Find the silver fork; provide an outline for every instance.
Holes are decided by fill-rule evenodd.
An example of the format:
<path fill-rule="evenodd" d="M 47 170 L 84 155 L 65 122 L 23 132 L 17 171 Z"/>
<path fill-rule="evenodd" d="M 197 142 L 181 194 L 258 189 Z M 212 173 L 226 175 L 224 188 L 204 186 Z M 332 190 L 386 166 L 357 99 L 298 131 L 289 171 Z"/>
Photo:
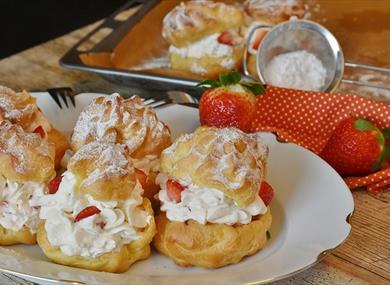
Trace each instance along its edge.
<path fill-rule="evenodd" d="M 159 108 L 171 104 L 178 104 L 198 108 L 198 100 L 194 97 L 186 93 L 177 91 L 171 91 L 166 93 L 162 93 L 158 95 L 151 95 L 146 97 L 142 97 L 141 99 L 145 105 L 155 108 Z M 63 107 L 70 108 L 67 97 L 69 99 L 74 108 L 76 105 L 74 97 L 75 95 L 73 91 L 70 87 L 61 87 L 59 88 L 51 88 L 47 90 L 47 91 L 59 107 L 62 109 Z M 60 97 L 65 105 L 64 107 L 61 102 Z"/>
<path fill-rule="evenodd" d="M 47 89 L 47 91 L 59 107 L 61 109 L 63 109 L 63 107 L 70 108 L 70 104 L 68 102 L 68 97 L 73 107 L 76 107 L 75 99 L 74 97 L 75 95 L 73 91 L 70 87 L 60 87 L 58 88 L 53 88 Z M 63 106 L 60 99 L 61 98 L 65 106 Z"/>
<path fill-rule="evenodd" d="M 177 104 L 191 107 L 198 108 L 199 107 L 198 100 L 197 98 L 186 93 L 178 91 L 169 91 L 169 92 L 155 96 L 152 96 L 141 98 L 145 105 L 150 106 L 154 108 L 158 108 L 171 104 Z"/>

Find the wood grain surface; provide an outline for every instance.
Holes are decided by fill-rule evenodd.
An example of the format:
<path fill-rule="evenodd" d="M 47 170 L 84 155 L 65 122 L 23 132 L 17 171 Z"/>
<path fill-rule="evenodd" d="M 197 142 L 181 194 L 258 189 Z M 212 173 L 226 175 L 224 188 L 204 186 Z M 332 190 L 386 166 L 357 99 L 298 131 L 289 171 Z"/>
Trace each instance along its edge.
<path fill-rule="evenodd" d="M 326 257 L 323 261 L 309 269 L 285 280 L 275 282 L 275 284 L 383 284 L 390 284 L 390 192 L 385 193 L 380 197 L 372 197 L 364 191 L 353 192 L 355 203 L 355 210 L 352 220 L 352 232 L 347 241 Z M 84 92 L 98 92 L 107 93 L 118 92 L 124 95 L 130 95 L 134 91 L 126 87 L 114 85 L 95 75 L 66 69 L 59 66 L 58 61 L 60 57 L 84 35 L 100 23 L 94 24 L 7 58 L 0 61 L 0 84 L 18 90 L 25 89 L 31 91 L 63 86 L 71 86 L 77 93 Z M 19 278 L 6 274 L 0 274 L 0 284 L 32 284 Z"/>

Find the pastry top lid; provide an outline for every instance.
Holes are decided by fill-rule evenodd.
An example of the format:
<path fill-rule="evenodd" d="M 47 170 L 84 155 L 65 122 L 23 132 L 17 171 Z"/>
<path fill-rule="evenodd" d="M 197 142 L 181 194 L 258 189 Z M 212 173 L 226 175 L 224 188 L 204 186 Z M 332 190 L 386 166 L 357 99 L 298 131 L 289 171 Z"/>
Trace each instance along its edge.
<path fill-rule="evenodd" d="M 54 145 L 46 140 L 41 138 L 39 134 L 35 133 L 26 133 L 21 126 L 14 124 L 7 120 L 5 120 L 0 123 L 0 173 L 12 181 L 19 182 L 29 181 L 40 182 L 46 182 L 53 178 L 55 175 L 54 163 L 55 151 Z"/>
<path fill-rule="evenodd" d="M 162 150 L 171 144 L 170 133 L 169 128 L 157 118 L 155 111 L 144 105 L 139 97 L 135 96 L 129 99 L 124 99 L 117 93 L 111 95 L 97 98 L 82 111 L 75 126 L 72 137 L 72 148 L 76 151 L 84 145 L 94 141 L 104 141 L 110 143 L 120 143 L 125 145 L 129 154 L 135 158 L 140 158 L 146 155 L 152 154 L 159 155 Z"/>
<path fill-rule="evenodd" d="M 108 143 L 103 141 L 94 141 L 82 147 L 73 155 L 68 164 L 68 170 L 72 172 L 76 177 L 78 188 L 76 191 L 83 194 L 89 194 L 98 200 L 125 200 L 129 198 L 133 190 L 137 184 L 133 164 L 126 154 L 126 150 L 124 145 Z"/>
<path fill-rule="evenodd" d="M 268 152 L 268 148 L 258 134 L 247 134 L 235 128 L 200 127 L 192 134 L 183 135 L 176 140 L 171 147 L 167 148 L 161 155 L 161 168 L 163 172 L 173 179 L 182 180 L 187 183 L 191 183 L 208 188 L 214 188 L 223 192 L 230 198 L 236 201 L 239 206 L 247 206 L 255 199 L 255 195 L 258 195 L 260 184 L 265 175 Z"/>

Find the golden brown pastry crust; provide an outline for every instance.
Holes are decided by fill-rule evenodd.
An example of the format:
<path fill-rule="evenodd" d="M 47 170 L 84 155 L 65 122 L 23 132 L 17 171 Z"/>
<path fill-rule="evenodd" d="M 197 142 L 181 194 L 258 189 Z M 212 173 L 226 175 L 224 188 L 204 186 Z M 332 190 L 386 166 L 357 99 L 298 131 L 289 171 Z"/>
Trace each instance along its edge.
<path fill-rule="evenodd" d="M 118 143 L 126 145 L 129 153 L 133 158 L 141 158 L 147 155 L 159 155 L 161 151 L 171 144 L 170 132 L 168 127 L 158 119 L 154 110 L 144 105 L 139 97 L 135 96 L 129 99 L 124 99 L 118 94 L 112 94 L 114 95 L 97 98 L 82 111 L 76 124 L 73 132 L 71 144 L 74 151 L 76 151 L 84 145 L 94 141 L 102 141 L 112 143 Z"/>
<path fill-rule="evenodd" d="M 63 157 L 65 153 L 70 147 L 69 143 L 65 136 L 55 128 L 51 128 L 51 130 L 47 133 L 48 139 L 48 141 L 54 144 L 55 148 L 55 168 L 59 171 L 62 167 L 61 162 Z"/>
<path fill-rule="evenodd" d="M 268 153 L 268 148 L 263 142 L 258 134 L 247 134 L 235 128 L 230 128 L 200 127 L 192 134 L 182 136 L 174 142 L 172 146 L 163 151 L 161 158 L 161 171 L 169 177 L 173 179 L 186 181 L 188 177 L 191 178 L 191 182 L 197 185 L 220 190 L 228 197 L 234 200 L 241 207 L 247 207 L 257 196 L 261 181 L 265 177 L 266 164 Z"/>
<path fill-rule="evenodd" d="M 7 87 L 0 86 L 0 121 L 4 120 L 8 120 L 14 123 L 20 124 L 26 131 L 36 119 L 39 110 L 36 104 L 36 99 L 30 95 L 25 91 L 18 93 Z"/>
<path fill-rule="evenodd" d="M 269 208 L 266 214 L 256 217 L 250 224 L 230 226 L 223 224 L 210 224 L 203 225 L 193 221 L 189 221 L 185 223 L 168 221 L 163 211 L 156 216 L 157 234 L 153 240 L 153 244 L 158 251 L 171 258 L 177 265 L 184 266 L 192 266 L 192 265 L 209 268 L 216 268 L 240 262 L 243 257 L 254 254 L 264 247 L 267 240 L 267 232 L 271 226 L 272 218 Z"/>
<path fill-rule="evenodd" d="M 239 8 L 235 6 L 211 1 L 186 1 L 177 6 L 166 15 L 163 21 L 163 26 L 162 35 L 169 43 L 177 47 L 182 47 L 195 42 L 209 35 L 222 32 L 234 28 L 238 28 L 243 24 L 244 20 L 243 14 Z"/>
<path fill-rule="evenodd" d="M 23 243 L 21 244 L 35 244 L 36 242 L 36 234 L 31 233 L 29 229 L 25 227 L 18 231 L 13 231 L 0 226 L 0 245 L 11 245 Z"/>
<path fill-rule="evenodd" d="M 31 133 L 27 133 L 19 126 L 6 120 L 1 122 L 0 123 L 0 174 L 14 182 L 46 182 L 55 177 L 54 161 L 55 153 L 55 149 L 53 144 L 41 138 L 39 134 Z"/>
<path fill-rule="evenodd" d="M 82 147 L 73 155 L 68 164 L 68 170 L 71 171 L 76 178 L 77 184 L 76 192 L 83 194 L 90 194 L 94 199 L 103 201 L 106 200 L 126 200 L 131 197 L 132 191 L 135 187 L 137 182 L 133 165 L 126 155 L 126 151 L 123 145 L 100 142 L 93 142 Z"/>
<path fill-rule="evenodd" d="M 53 127 L 38 107 L 36 103 L 36 99 L 30 95 L 27 91 L 16 92 L 9 88 L 0 85 L 0 121 L 6 120 L 19 125 L 27 132 L 32 133 L 38 126 L 42 127 L 49 142 L 54 144 L 55 148 L 55 161 L 56 169 L 61 169 L 61 160 L 65 151 L 70 147 L 66 138 L 63 134 Z"/>
<path fill-rule="evenodd" d="M 144 230 L 139 232 L 140 238 L 128 244 L 121 247 L 119 251 L 104 254 L 94 258 L 88 258 L 80 256 L 70 256 L 63 254 L 59 247 L 53 246 L 50 243 L 47 238 L 47 234 L 44 225 L 44 221 L 38 226 L 37 239 L 39 245 L 47 257 L 53 261 L 60 264 L 81 268 L 92 270 L 119 273 L 126 271 L 132 264 L 138 260 L 146 259 L 150 254 L 150 244 L 156 232 L 156 227 L 153 217 L 148 225 Z M 153 215 L 153 211 L 151 207 L 149 199 L 144 198 L 143 207 L 152 217 Z"/>
<path fill-rule="evenodd" d="M 244 4 L 245 11 L 255 20 L 259 21 L 266 24 L 275 25 L 284 21 L 289 20 L 293 16 L 300 18 L 304 17 L 306 11 L 304 3 L 302 0 L 287 1 L 285 0 L 246 0 Z"/>
<path fill-rule="evenodd" d="M 155 183 L 156 178 L 158 174 L 158 172 L 150 171 L 148 176 L 147 178 L 147 182 L 146 189 L 144 189 L 144 193 L 143 195 L 144 197 L 149 199 L 151 202 L 153 209 L 158 209 L 159 203 L 158 199 L 155 198 L 155 195 L 159 192 L 160 188 L 160 186 Z"/>

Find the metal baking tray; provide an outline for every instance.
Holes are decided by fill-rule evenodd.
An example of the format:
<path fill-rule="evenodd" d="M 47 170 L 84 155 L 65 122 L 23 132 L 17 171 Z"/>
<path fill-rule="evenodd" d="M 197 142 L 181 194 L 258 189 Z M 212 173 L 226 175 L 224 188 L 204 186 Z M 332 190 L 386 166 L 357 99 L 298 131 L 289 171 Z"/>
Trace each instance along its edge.
<path fill-rule="evenodd" d="M 149 0 L 145 1 L 139 0 L 130 0 L 124 5 L 107 18 L 104 22 L 89 33 L 84 37 L 63 56 L 60 60 L 61 65 L 68 68 L 95 73 L 112 82 L 117 84 L 145 90 L 157 90 L 172 91 L 177 90 L 194 93 L 199 93 L 195 86 L 199 80 L 193 79 L 188 79 L 181 77 L 155 74 L 148 72 L 138 71 L 114 67 L 101 67 L 84 63 L 81 59 L 82 56 L 89 53 L 99 54 L 112 53 L 117 46 L 133 27 L 157 4 L 161 2 L 160 0 Z M 108 35 L 102 40 L 98 42 L 86 50 L 79 48 L 92 39 L 102 30 L 110 31 Z M 140 6 L 138 10 L 126 20 L 122 21 L 117 19 L 117 16 L 137 6 Z"/>
<path fill-rule="evenodd" d="M 111 15 L 100 25 L 84 37 L 61 58 L 60 64 L 65 67 L 95 73 L 114 83 L 142 90 L 171 91 L 182 91 L 198 96 L 200 91 L 195 86 L 202 78 L 193 74 L 185 74 L 167 67 L 163 70 L 157 69 L 142 68 L 135 70 L 133 63 L 137 61 L 148 60 L 148 55 L 158 58 L 154 52 L 161 53 L 167 53 L 169 45 L 161 36 L 162 20 L 166 13 L 183 0 L 130 0 Z M 365 0 L 347 0 L 336 4 L 332 1 L 322 0 L 311 1 L 305 0 L 310 6 L 311 19 L 322 24 L 334 34 L 342 46 L 345 57 L 352 62 L 359 62 L 364 64 L 380 66 L 387 66 L 390 59 L 389 47 L 386 43 L 386 35 L 388 28 L 387 14 L 381 11 L 388 11 L 389 7 L 380 1 L 371 7 Z M 358 78 L 366 75 L 350 68 L 346 73 L 346 79 Z M 104 60 L 107 64 L 97 64 L 89 59 L 93 57 Z M 356 18 L 371 18 L 373 22 L 356 22 Z M 216 0 L 230 3 L 244 0 Z M 351 11 L 347 9 L 352 3 L 356 3 Z M 349 83 L 347 89 L 341 91 L 349 92 L 351 88 Z M 122 18 L 120 17 L 127 12 L 130 16 Z M 103 32 L 104 38 L 99 37 Z M 134 9 L 138 9 L 134 14 Z M 382 81 L 382 77 L 378 77 Z"/>

